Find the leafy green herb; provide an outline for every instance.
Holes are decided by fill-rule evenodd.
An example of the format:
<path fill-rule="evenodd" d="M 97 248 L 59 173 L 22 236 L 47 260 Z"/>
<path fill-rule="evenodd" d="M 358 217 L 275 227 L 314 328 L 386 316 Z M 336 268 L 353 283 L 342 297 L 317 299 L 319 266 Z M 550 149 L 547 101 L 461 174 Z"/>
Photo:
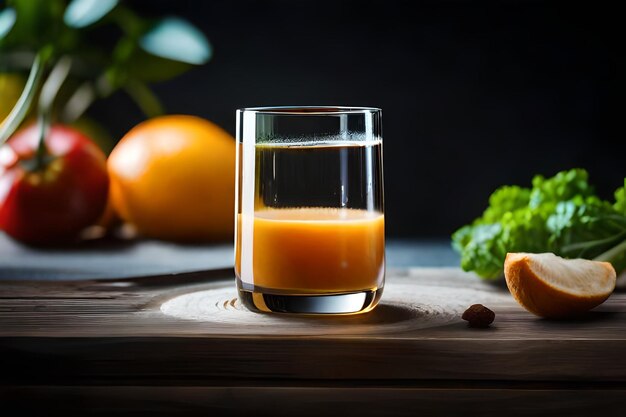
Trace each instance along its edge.
<path fill-rule="evenodd" d="M 593 187 L 589 184 L 587 171 L 580 169 L 560 172 L 550 179 L 535 175 L 530 189 L 517 186 L 504 186 L 497 189 L 489 198 L 489 206 L 482 216 L 456 231 L 452 237 L 453 247 L 461 254 L 461 267 L 467 271 L 472 271 L 486 279 L 499 279 L 502 275 L 504 260 L 508 252 L 552 252 L 562 257 L 596 259 L 612 262 L 617 271 L 626 270 L 626 184 L 615 192 L 615 203 L 604 201 L 595 195 Z"/>
<path fill-rule="evenodd" d="M 29 74 L 32 79 L 14 108 L 9 119 L 0 129 L 0 146 L 17 129 L 32 109 L 35 96 L 41 85 L 41 81 L 48 78 L 60 60 L 70 58 L 73 64 L 53 109 L 45 109 L 49 114 L 65 123 L 75 122 L 95 100 L 108 97 L 118 90 L 126 91 L 148 118 L 164 113 L 165 109 L 149 86 L 153 83 L 170 79 L 211 60 L 212 46 L 202 32 L 185 19 L 170 16 L 156 19 L 143 17 L 119 0 L 8 0 L 0 6 L 0 72 Z"/>
<path fill-rule="evenodd" d="M 626 178 L 624 181 L 624 186 L 618 189 L 615 193 L 615 199 L 616 201 L 614 205 L 615 210 L 622 214 L 626 215 Z"/>

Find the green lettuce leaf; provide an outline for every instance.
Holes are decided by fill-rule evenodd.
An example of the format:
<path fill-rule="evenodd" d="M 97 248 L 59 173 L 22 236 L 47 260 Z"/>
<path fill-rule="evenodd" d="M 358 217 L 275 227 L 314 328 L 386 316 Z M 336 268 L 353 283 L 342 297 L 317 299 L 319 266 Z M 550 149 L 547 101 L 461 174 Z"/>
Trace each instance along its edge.
<path fill-rule="evenodd" d="M 625 178 L 623 187 L 618 188 L 615 193 L 615 199 L 616 201 L 614 205 L 615 210 L 622 214 L 626 215 L 626 178 Z"/>
<path fill-rule="evenodd" d="M 531 189 L 514 186 L 504 186 L 499 188 L 490 196 L 489 205 L 480 218 L 456 231 L 452 236 L 453 247 L 461 256 L 461 267 L 467 271 L 472 271 L 485 279 L 499 279 L 502 275 L 504 260 L 508 252 L 552 252 L 560 256 L 607 259 L 612 262 L 618 271 L 626 268 L 626 247 L 622 250 L 620 245 L 626 241 L 626 198 L 622 187 L 617 192 L 615 205 L 595 197 L 593 187 L 589 184 L 587 171 L 580 169 L 558 172 L 554 177 L 534 176 Z"/>

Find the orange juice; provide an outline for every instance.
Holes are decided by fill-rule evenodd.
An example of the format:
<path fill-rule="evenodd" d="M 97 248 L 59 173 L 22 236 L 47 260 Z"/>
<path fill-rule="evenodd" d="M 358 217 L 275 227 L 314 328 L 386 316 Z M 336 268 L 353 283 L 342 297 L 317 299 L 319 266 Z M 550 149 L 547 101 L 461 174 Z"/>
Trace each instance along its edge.
<path fill-rule="evenodd" d="M 324 294 L 357 291 L 375 291 L 382 286 L 385 266 L 384 247 L 384 216 L 381 212 L 343 208 L 302 207 L 300 208 L 268 209 L 256 211 L 253 218 L 248 221 L 240 214 L 238 218 L 238 227 L 236 251 L 236 273 L 243 283 L 258 288 L 288 293 Z M 242 266 L 242 252 L 247 250 L 249 255 L 245 256 Z M 253 229 L 242 234 L 242 229 L 246 227 Z"/>

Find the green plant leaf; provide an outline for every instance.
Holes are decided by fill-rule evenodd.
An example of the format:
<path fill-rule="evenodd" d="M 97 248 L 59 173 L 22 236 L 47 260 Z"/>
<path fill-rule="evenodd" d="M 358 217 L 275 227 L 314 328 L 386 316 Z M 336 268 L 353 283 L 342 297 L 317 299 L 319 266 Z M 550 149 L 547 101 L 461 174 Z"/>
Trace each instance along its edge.
<path fill-rule="evenodd" d="M 82 28 L 97 22 L 105 16 L 118 4 L 118 0 L 72 0 L 65 11 L 64 16 L 64 21 L 66 25 L 75 28 Z"/>
<path fill-rule="evenodd" d="M 150 54 L 141 49 L 135 49 L 126 66 L 125 64 L 125 69 L 130 76 L 135 79 L 150 83 L 155 82 L 159 82 L 171 79 L 189 70 L 195 66 L 186 63 L 163 58 Z"/>
<path fill-rule="evenodd" d="M 198 65 L 206 63 L 210 59 L 212 52 L 212 48 L 208 40 L 200 30 L 187 21 L 176 17 L 168 17 L 159 21 L 154 25 L 140 38 L 139 43 L 142 49 L 149 53 L 159 57 L 185 63 Z"/>
<path fill-rule="evenodd" d="M 16 20 L 16 12 L 14 8 L 8 7 L 0 12 L 0 39 L 4 38 L 5 35 L 10 32 L 14 25 Z"/>
<path fill-rule="evenodd" d="M 21 95 L 14 107 L 0 126 L 0 146 L 13 134 L 24 119 L 32 103 L 34 98 L 38 91 L 42 80 L 46 62 L 49 58 L 47 51 L 41 51 L 36 57 L 31 68 L 31 72 Z"/>
<path fill-rule="evenodd" d="M 5 33 L 5 37 L 0 37 L 0 41 L 3 51 L 7 51 L 13 48 L 23 51 L 26 50 L 36 51 L 48 44 L 57 41 L 63 28 L 61 17 L 66 3 L 62 0 L 13 0 L 10 7 L 15 10 L 15 20 L 9 32 Z"/>

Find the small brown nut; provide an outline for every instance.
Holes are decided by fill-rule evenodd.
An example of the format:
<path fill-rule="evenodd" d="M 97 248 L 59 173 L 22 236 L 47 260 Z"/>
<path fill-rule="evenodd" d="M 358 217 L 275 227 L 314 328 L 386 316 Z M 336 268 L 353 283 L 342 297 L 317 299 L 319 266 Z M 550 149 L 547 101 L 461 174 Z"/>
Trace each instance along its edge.
<path fill-rule="evenodd" d="M 462 319 L 468 321 L 468 327 L 486 328 L 494 321 L 495 315 L 493 311 L 486 307 L 481 304 L 474 304 L 469 307 L 462 315 Z"/>

